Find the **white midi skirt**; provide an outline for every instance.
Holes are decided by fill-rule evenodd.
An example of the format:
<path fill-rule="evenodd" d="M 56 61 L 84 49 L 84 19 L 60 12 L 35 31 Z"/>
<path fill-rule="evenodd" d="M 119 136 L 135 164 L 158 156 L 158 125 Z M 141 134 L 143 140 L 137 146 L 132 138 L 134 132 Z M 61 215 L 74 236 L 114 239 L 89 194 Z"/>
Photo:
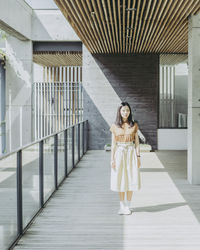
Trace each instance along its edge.
<path fill-rule="evenodd" d="M 116 148 L 114 156 L 116 166 L 114 170 L 111 166 L 111 190 L 114 191 L 121 192 L 132 191 L 136 191 L 140 189 L 141 185 L 140 168 L 138 168 L 137 156 L 136 153 L 135 144 L 132 142 L 117 142 L 116 144 Z"/>

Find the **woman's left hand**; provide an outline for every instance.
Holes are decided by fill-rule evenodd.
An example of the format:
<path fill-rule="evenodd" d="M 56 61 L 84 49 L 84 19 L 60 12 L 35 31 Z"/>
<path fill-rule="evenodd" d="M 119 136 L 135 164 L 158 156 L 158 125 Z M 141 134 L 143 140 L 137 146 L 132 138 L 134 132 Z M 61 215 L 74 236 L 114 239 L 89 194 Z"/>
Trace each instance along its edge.
<path fill-rule="evenodd" d="M 137 157 L 138 167 L 139 169 L 141 165 L 140 157 Z"/>

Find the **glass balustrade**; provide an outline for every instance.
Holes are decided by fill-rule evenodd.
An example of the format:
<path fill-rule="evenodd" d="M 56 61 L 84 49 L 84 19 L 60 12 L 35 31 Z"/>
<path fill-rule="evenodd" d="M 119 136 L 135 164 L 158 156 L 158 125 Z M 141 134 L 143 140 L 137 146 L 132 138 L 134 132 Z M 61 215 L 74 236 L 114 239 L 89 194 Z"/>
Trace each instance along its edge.
<path fill-rule="evenodd" d="M 38 141 L 19 149 L 0 158 L 0 249 L 5 250 L 12 246 L 29 225 L 33 218 L 43 206 L 64 179 L 76 165 L 87 149 L 87 120 L 75 125 L 71 126 L 64 130 L 50 136 L 43 138 Z"/>

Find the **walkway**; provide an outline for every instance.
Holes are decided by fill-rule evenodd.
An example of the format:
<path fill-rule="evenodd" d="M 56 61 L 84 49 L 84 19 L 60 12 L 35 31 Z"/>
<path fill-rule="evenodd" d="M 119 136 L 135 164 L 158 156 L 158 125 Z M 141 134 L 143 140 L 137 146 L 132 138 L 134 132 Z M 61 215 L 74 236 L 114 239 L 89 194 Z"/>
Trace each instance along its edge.
<path fill-rule="evenodd" d="M 74 170 L 49 202 L 46 207 L 35 220 L 27 232 L 21 239 L 18 244 L 14 249 L 33 250 L 57 250 L 61 249 L 70 250 L 100 250 L 98 249 L 122 250 L 200 250 L 200 185 L 192 185 L 187 182 L 186 177 L 186 151 L 161 151 L 153 153 L 142 153 L 142 166 L 141 170 L 142 186 L 141 190 L 133 194 L 132 206 L 136 210 L 130 215 L 118 215 L 117 213 L 119 206 L 118 194 L 110 190 L 110 152 L 106 152 L 99 150 L 89 150 L 85 155 Z"/>

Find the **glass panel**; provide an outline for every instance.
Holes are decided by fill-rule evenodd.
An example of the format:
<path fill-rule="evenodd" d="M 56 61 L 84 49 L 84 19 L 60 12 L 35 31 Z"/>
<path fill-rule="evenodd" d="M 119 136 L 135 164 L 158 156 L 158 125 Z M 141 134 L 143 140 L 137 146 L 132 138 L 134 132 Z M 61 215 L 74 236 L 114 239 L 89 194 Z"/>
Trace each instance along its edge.
<path fill-rule="evenodd" d="M 45 140 L 44 141 L 44 156 L 43 154 L 44 162 L 44 201 L 45 201 L 49 198 L 51 194 L 54 190 L 55 186 L 54 181 L 54 138 L 53 136 L 49 138 Z"/>
<path fill-rule="evenodd" d="M 72 127 L 68 129 L 68 131 L 67 136 L 68 134 L 67 143 L 67 148 L 68 150 L 67 155 L 68 153 L 67 157 L 68 163 L 67 162 L 68 170 L 67 172 L 69 173 L 71 171 L 72 167 Z"/>
<path fill-rule="evenodd" d="M 65 175 L 65 171 L 64 156 L 64 132 L 58 134 L 58 150 L 57 148 L 58 156 L 58 183 L 60 183 L 63 179 Z"/>
<path fill-rule="evenodd" d="M 78 126 L 76 125 L 74 129 L 75 133 L 75 137 L 74 140 L 75 138 L 74 144 L 75 142 L 74 146 L 75 144 L 75 164 L 77 164 L 78 160 Z"/>
<path fill-rule="evenodd" d="M 22 151 L 22 174 L 23 200 L 23 227 L 25 227 L 30 221 L 39 209 L 39 156 L 39 143 L 37 143 L 27 148 Z"/>
<path fill-rule="evenodd" d="M 173 66 L 160 66 L 160 70 L 159 103 L 159 128 L 187 128 L 187 116 L 188 110 L 187 112 L 188 102 L 187 94 L 188 73 L 187 64 L 183 63 Z"/>
<path fill-rule="evenodd" d="M 16 179 L 16 172 L 17 164 L 16 166 L 17 159 L 16 154 L 13 154 L 1 160 L 0 161 L 0 215 L 0 249 L 3 250 L 8 249 L 11 243 L 16 239 L 17 235 L 17 212 Z"/>

